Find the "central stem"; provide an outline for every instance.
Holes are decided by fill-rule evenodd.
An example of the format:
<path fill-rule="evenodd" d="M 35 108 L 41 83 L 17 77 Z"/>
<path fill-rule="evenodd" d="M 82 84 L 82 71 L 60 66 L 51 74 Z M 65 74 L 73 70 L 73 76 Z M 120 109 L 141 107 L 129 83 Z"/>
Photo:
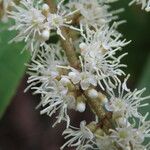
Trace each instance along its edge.
<path fill-rule="evenodd" d="M 65 40 L 60 37 L 61 38 L 61 42 L 62 46 L 66 52 L 67 58 L 70 64 L 70 66 L 75 67 L 73 68 L 79 69 L 79 61 L 76 55 L 75 49 L 72 42 L 72 39 L 69 34 L 69 29 L 68 31 L 66 27 L 61 27 L 61 32 L 63 36 L 65 39 Z M 50 12 L 53 13 L 57 13 L 57 8 L 55 4 L 54 0 L 45 0 L 47 4 L 48 4 L 50 8 Z"/>
<path fill-rule="evenodd" d="M 76 55 L 75 49 L 72 42 L 72 38 L 70 37 L 69 32 L 65 27 L 61 27 L 61 32 L 65 39 L 65 40 L 61 38 L 61 42 L 62 46 L 66 53 L 67 57 L 68 60 L 71 66 L 77 69 L 78 69 L 80 68 L 79 63 L 79 61 Z"/>
<path fill-rule="evenodd" d="M 112 126 L 110 121 L 110 117 L 108 117 L 108 116 L 104 109 L 103 110 L 103 106 L 99 103 L 99 101 L 94 100 L 89 97 L 87 93 L 87 91 L 79 91 L 84 94 L 87 100 L 87 102 L 91 109 L 100 120 L 101 121 L 100 124 L 101 128 L 107 133 L 109 132 L 109 130 Z M 72 39 L 69 33 L 69 29 L 68 31 L 66 27 L 61 27 L 61 32 L 65 39 L 65 40 L 61 38 L 61 43 L 65 51 L 69 62 L 71 66 L 79 70 L 80 70 L 79 60 L 78 60 L 75 49 L 73 45 Z M 57 13 L 57 8 L 54 2 L 52 1 L 54 0 L 46 0 L 46 1 L 50 8 L 51 13 Z"/>

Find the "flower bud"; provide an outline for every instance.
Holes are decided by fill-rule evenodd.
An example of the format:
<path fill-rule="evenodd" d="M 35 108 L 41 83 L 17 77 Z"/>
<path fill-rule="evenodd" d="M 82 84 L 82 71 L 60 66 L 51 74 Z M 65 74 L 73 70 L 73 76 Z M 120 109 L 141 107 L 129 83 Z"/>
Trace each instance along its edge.
<path fill-rule="evenodd" d="M 49 6 L 45 3 L 44 5 L 43 3 L 42 10 L 42 14 L 46 17 L 48 17 L 50 11 Z"/>
<path fill-rule="evenodd" d="M 70 80 L 67 78 L 66 77 L 62 77 L 60 81 L 63 85 L 66 85 L 70 83 Z"/>
<path fill-rule="evenodd" d="M 148 13 L 150 11 L 150 7 L 146 7 L 145 9 Z"/>
<path fill-rule="evenodd" d="M 49 6 L 45 3 L 44 5 L 43 3 L 42 10 L 43 11 L 44 11 L 48 12 L 49 10 Z"/>
<path fill-rule="evenodd" d="M 76 110 L 80 112 L 84 112 L 86 108 L 86 104 L 83 102 L 79 102 L 78 104 L 77 102 Z"/>
<path fill-rule="evenodd" d="M 75 72 L 69 72 L 68 76 L 69 76 L 73 83 L 75 84 L 79 83 L 80 79 L 79 75 Z"/>
<path fill-rule="evenodd" d="M 85 50 L 86 48 L 86 44 L 85 43 L 81 43 L 80 42 L 79 47 L 81 50 Z"/>
<path fill-rule="evenodd" d="M 97 98 L 98 96 L 98 92 L 94 89 L 90 89 L 88 92 L 88 96 L 93 99 Z"/>
<path fill-rule="evenodd" d="M 76 110 L 80 112 L 84 112 L 86 108 L 86 103 L 85 102 L 86 100 L 84 96 L 82 95 L 78 97 L 77 96 L 76 103 Z"/>
<path fill-rule="evenodd" d="M 50 34 L 49 30 L 46 29 L 42 31 L 42 37 L 44 41 L 47 41 L 49 39 L 50 35 Z"/>
<path fill-rule="evenodd" d="M 101 104 L 105 105 L 109 102 L 108 101 L 107 97 L 103 94 L 99 92 L 99 97 L 100 103 L 103 103 Z"/>
<path fill-rule="evenodd" d="M 121 126 L 123 126 L 123 127 L 127 125 L 127 119 L 122 117 L 120 117 L 116 119 L 117 123 Z"/>

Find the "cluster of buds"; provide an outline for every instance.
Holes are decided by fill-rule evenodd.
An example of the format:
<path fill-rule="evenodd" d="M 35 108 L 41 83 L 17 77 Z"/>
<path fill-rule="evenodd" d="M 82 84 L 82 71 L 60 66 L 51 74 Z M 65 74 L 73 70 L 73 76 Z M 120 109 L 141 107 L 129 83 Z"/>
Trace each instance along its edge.
<path fill-rule="evenodd" d="M 123 70 L 126 65 L 121 63 L 122 58 L 128 53 L 119 53 L 130 42 L 123 38 L 122 34 L 117 31 L 117 27 L 123 22 L 118 20 L 117 14 L 123 10 L 109 11 L 112 3 L 118 0 L 70 0 L 67 4 L 62 0 L 57 5 L 50 0 L 46 0 L 46 2 L 33 0 L 20 0 L 18 4 L 11 0 L 3 0 L 5 16 L 14 20 L 15 24 L 10 27 L 10 30 L 17 30 L 18 34 L 11 42 L 16 42 L 25 41 L 25 48 L 31 52 L 31 62 L 28 66 L 28 71 L 29 77 L 27 81 L 29 85 L 26 90 L 31 89 L 42 98 L 37 107 L 41 109 L 39 113 L 51 116 L 56 113 L 56 120 L 53 126 L 61 122 L 66 122 L 66 128 L 63 133 L 67 142 L 60 148 L 63 149 L 67 146 L 76 147 L 76 150 L 86 150 L 90 149 L 105 150 L 150 150 L 150 144 L 146 143 L 146 138 L 150 138 L 150 121 L 147 120 L 148 113 L 143 115 L 138 109 L 149 105 L 146 101 L 150 96 L 142 97 L 145 88 L 141 90 L 136 89 L 132 91 L 128 88 L 127 83 L 129 76 Z M 81 113 L 85 111 L 88 104 L 95 116 L 94 120 L 88 124 L 83 120 L 80 124 L 79 128 L 73 127 L 70 122 L 71 118 L 68 113 L 68 110 L 72 109 Z M 148 11 L 150 6 L 150 1 L 140 0 L 133 0 L 130 4 L 136 2 L 143 5 L 141 6 Z M 124 77 L 124 82 L 120 81 L 120 77 Z M 57 40 L 53 43 L 54 36 Z M 10 8 L 8 11 L 8 5 Z"/>

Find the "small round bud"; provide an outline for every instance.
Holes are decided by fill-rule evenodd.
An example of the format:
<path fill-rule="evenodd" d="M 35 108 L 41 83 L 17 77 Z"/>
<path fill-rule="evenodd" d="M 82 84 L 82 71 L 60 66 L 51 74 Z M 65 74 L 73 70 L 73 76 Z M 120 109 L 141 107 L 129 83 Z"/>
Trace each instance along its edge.
<path fill-rule="evenodd" d="M 76 110 L 80 112 L 84 112 L 86 108 L 86 104 L 83 102 L 79 102 L 78 104 L 77 102 Z"/>
<path fill-rule="evenodd" d="M 86 48 L 86 44 L 85 43 L 81 43 L 80 42 L 79 47 L 81 50 L 85 50 Z"/>
<path fill-rule="evenodd" d="M 66 77 L 62 77 L 60 81 L 63 85 L 66 85 L 70 83 L 70 80 L 67 78 Z"/>
<path fill-rule="evenodd" d="M 45 3 L 44 5 L 43 3 L 42 10 L 45 11 L 49 11 L 49 6 Z"/>
<path fill-rule="evenodd" d="M 104 96 L 102 100 L 101 98 L 101 101 L 102 105 L 107 105 L 109 102 L 107 98 L 105 97 Z"/>
<path fill-rule="evenodd" d="M 146 7 L 145 9 L 148 13 L 150 11 L 150 7 Z"/>
<path fill-rule="evenodd" d="M 103 100 L 103 104 L 104 104 L 108 103 L 108 99 L 105 97 Z"/>
<path fill-rule="evenodd" d="M 76 73 L 74 72 L 69 72 L 68 76 L 69 74 L 69 77 L 76 77 Z"/>
<path fill-rule="evenodd" d="M 106 105 L 108 104 L 108 100 L 106 96 L 100 92 L 98 93 L 99 95 L 99 100 L 101 104 L 105 106 Z"/>
<path fill-rule="evenodd" d="M 49 30 L 46 29 L 42 31 L 42 38 L 46 41 L 49 39 L 50 35 L 50 34 Z"/>
<path fill-rule="evenodd" d="M 120 117 L 116 119 L 117 123 L 121 126 L 126 126 L 127 124 L 127 119 L 122 117 Z"/>
<path fill-rule="evenodd" d="M 73 83 L 75 84 L 79 83 L 80 79 L 79 75 L 77 73 L 73 72 L 69 72 L 68 76 L 69 76 Z"/>
<path fill-rule="evenodd" d="M 98 97 L 98 93 L 95 89 L 91 89 L 88 91 L 88 95 L 90 98 L 94 98 L 94 99 Z"/>

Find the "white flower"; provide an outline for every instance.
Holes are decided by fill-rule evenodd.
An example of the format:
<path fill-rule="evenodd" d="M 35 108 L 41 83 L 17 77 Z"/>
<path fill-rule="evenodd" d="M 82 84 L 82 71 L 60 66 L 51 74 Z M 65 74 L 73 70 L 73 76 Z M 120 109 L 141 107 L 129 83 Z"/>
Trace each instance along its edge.
<path fill-rule="evenodd" d="M 142 9 L 145 9 L 146 11 L 150 11 L 150 0 L 133 0 L 128 4 L 131 5 L 134 3 L 143 5 L 142 6 Z"/>
<path fill-rule="evenodd" d="M 26 46 L 25 49 L 29 49 L 33 54 L 38 49 L 40 45 L 42 45 L 45 40 L 41 35 L 42 35 L 43 30 L 47 29 L 45 22 L 46 17 L 42 14 L 42 10 L 40 10 L 40 7 L 39 2 L 34 1 L 36 0 L 21 0 L 20 3 L 20 5 L 16 5 L 16 4 L 12 2 L 12 7 L 13 5 L 14 10 L 8 12 L 9 15 L 8 16 L 13 19 L 15 20 L 15 25 L 14 25 L 9 29 L 12 30 L 16 30 L 20 33 L 11 41 L 13 41 L 17 42 L 24 41 L 26 42 Z"/>
<path fill-rule="evenodd" d="M 76 109 L 75 100 L 74 96 L 68 94 L 68 89 L 62 85 L 59 81 L 55 80 L 54 80 L 50 82 L 50 84 L 45 87 L 39 88 L 37 89 L 38 91 L 42 96 L 41 98 L 42 100 L 39 105 L 39 106 L 37 107 L 42 106 L 41 114 L 45 114 L 45 113 L 50 116 L 51 116 L 58 111 L 59 111 L 59 113 L 57 117 L 56 117 L 57 119 L 53 126 L 54 126 L 62 121 L 66 121 L 67 123 L 67 128 L 69 127 L 70 123 L 70 117 L 68 115 L 67 110 L 70 109 Z"/>
<path fill-rule="evenodd" d="M 83 90 L 87 90 L 88 89 L 90 85 L 97 86 L 97 81 L 95 77 L 91 72 L 87 72 L 83 70 L 80 72 L 77 70 L 71 67 L 69 67 L 67 68 L 71 70 L 71 72 L 69 72 L 68 77 L 74 84 L 78 84 L 78 82 Z"/>
<path fill-rule="evenodd" d="M 126 127 L 122 128 L 116 128 L 116 130 L 110 130 L 112 131 L 111 136 L 114 141 L 116 141 L 116 144 L 117 142 L 119 146 L 125 149 L 126 147 L 130 146 L 130 143 L 131 141 L 134 137 L 133 132 L 135 132 L 132 127 Z"/>
<path fill-rule="evenodd" d="M 26 43 L 25 49 L 27 49 L 31 50 L 33 57 L 35 57 L 37 49 L 41 46 L 49 39 L 51 34 L 49 33 L 56 30 L 58 35 L 59 35 L 64 39 L 65 39 L 61 32 L 61 27 L 68 27 L 75 30 L 80 30 L 70 25 L 71 21 L 72 20 L 68 20 L 68 16 L 69 17 L 75 13 L 77 11 L 70 12 L 62 11 L 61 7 L 62 0 L 59 5 L 58 3 L 57 12 L 55 13 L 50 13 L 49 10 L 48 5 L 44 4 L 42 8 L 42 3 L 38 2 L 35 0 L 21 0 L 19 5 L 14 4 L 16 3 L 12 3 L 14 10 L 8 12 L 10 18 L 14 19 L 15 21 L 15 25 L 10 28 L 10 30 L 16 30 L 20 33 L 11 41 L 19 42 L 20 41 L 25 41 Z"/>
<path fill-rule="evenodd" d="M 64 136 L 65 134 L 65 139 L 68 139 L 68 141 L 60 148 L 63 149 L 67 146 L 70 147 L 70 146 L 72 147 L 76 147 L 76 150 L 87 150 L 89 148 L 93 148 L 93 144 L 95 144 L 94 142 L 94 138 L 93 140 L 94 136 L 93 134 L 86 126 L 86 122 L 84 121 L 83 120 L 80 124 L 80 128 L 77 128 L 70 126 L 70 128 L 66 129 L 63 133 Z"/>
<path fill-rule="evenodd" d="M 139 112 L 139 108 L 148 105 L 148 103 L 143 103 L 145 100 L 150 99 L 150 96 L 144 97 L 142 97 L 142 95 L 146 89 L 139 90 L 135 89 L 133 92 L 128 89 L 127 90 L 126 84 L 128 83 L 126 83 L 129 76 L 124 80 L 124 83 L 119 83 L 118 87 L 117 94 L 116 93 L 115 95 L 116 91 L 110 91 L 108 90 L 110 97 L 108 104 L 106 104 L 106 109 L 113 112 L 114 116 L 118 116 L 127 118 L 131 117 L 135 117 L 141 119 L 143 118 L 142 114 Z"/>
<path fill-rule="evenodd" d="M 67 5 L 69 8 L 74 9 L 78 9 L 80 12 L 82 16 L 80 22 L 81 23 L 84 25 L 88 24 L 89 25 L 95 27 L 99 26 L 100 27 L 105 24 L 108 23 L 114 19 L 116 19 L 116 16 L 113 16 L 113 12 L 108 12 L 108 9 L 111 8 L 107 5 L 102 4 L 104 3 L 103 1 L 93 0 L 70 0 L 70 1 Z"/>
<path fill-rule="evenodd" d="M 62 35 L 61 31 L 61 27 L 66 27 L 70 28 L 74 30 L 80 31 L 79 29 L 72 26 L 71 24 L 72 20 L 68 20 L 68 17 L 72 16 L 75 12 L 76 14 L 76 10 L 72 12 L 68 12 L 68 10 L 62 6 L 62 4 L 64 1 L 65 0 L 61 0 L 61 1 L 57 6 L 57 13 L 49 13 L 47 17 L 47 23 L 49 27 L 50 30 L 54 29 L 55 30 L 56 30 L 58 35 L 60 35 L 65 41 L 65 37 Z"/>
<path fill-rule="evenodd" d="M 119 127 L 115 129 L 117 130 L 109 130 L 111 131 L 111 135 L 110 136 L 119 146 L 123 148 L 123 150 L 126 150 L 127 147 L 129 147 L 129 150 L 133 149 L 136 150 L 146 150 L 146 145 L 143 144 L 146 138 L 150 138 L 150 122 L 148 121 L 142 121 L 144 122 L 140 122 L 138 128 L 134 128 L 133 126 Z"/>
<path fill-rule="evenodd" d="M 41 114 L 45 114 L 45 113 L 51 117 L 54 113 L 59 112 L 56 122 L 55 121 L 54 126 L 62 121 L 66 121 L 67 123 L 67 127 L 68 127 L 70 123 L 70 119 L 67 113 L 68 108 L 69 109 L 76 109 L 76 105 L 74 96 L 69 93 L 68 88 L 61 79 L 60 82 L 56 79 L 61 77 L 61 73 L 58 66 L 61 65 L 65 65 L 68 63 L 65 56 L 63 51 L 60 49 L 59 45 L 54 45 L 50 47 L 49 46 L 45 44 L 42 51 L 38 53 L 36 60 L 32 60 L 31 66 L 30 64 L 29 67 L 29 72 L 30 76 L 28 80 L 29 85 L 30 84 L 28 88 L 30 88 L 34 90 L 34 94 L 40 94 L 41 96 L 41 101 L 38 107 L 42 107 Z"/>
<path fill-rule="evenodd" d="M 131 42 L 126 40 L 122 38 L 122 34 L 120 33 L 116 30 L 119 25 L 118 23 L 114 22 L 112 26 L 110 27 L 107 25 L 102 26 L 100 29 L 91 30 L 87 25 L 84 29 L 84 26 L 83 28 L 81 23 L 81 34 L 84 39 L 83 40 L 84 45 L 85 43 L 85 48 L 84 46 L 83 51 L 87 49 L 89 46 L 89 50 L 90 48 L 92 52 L 93 49 L 99 49 L 99 50 L 104 52 L 106 51 L 110 51 L 118 49 L 122 49 L 125 46 Z M 84 30 L 86 30 L 86 33 L 84 33 Z"/>
<path fill-rule="evenodd" d="M 98 146 L 99 150 L 116 150 L 116 147 L 114 142 L 112 138 L 108 135 L 103 135 L 105 136 L 99 136 L 96 140 L 97 148 Z"/>
<path fill-rule="evenodd" d="M 60 71 L 58 67 L 58 65 L 66 65 L 68 63 L 64 53 L 62 49 L 58 46 L 60 45 L 51 45 L 51 47 L 49 47 L 49 45 L 44 44 L 43 51 L 41 48 L 41 53 L 40 51 L 37 55 L 37 58 L 32 60 L 31 66 L 30 64 L 29 67 L 29 72 L 30 78 L 29 76 L 28 83 L 30 84 L 28 88 L 33 87 L 33 88 L 37 86 L 37 84 L 41 83 L 43 87 L 44 86 L 48 85 L 50 81 L 60 76 Z"/>
<path fill-rule="evenodd" d="M 126 67 L 126 65 L 120 64 L 120 60 L 128 53 L 125 53 L 120 56 L 115 56 L 117 51 L 118 51 L 124 46 L 129 43 L 125 41 L 127 40 L 121 40 L 121 34 L 115 31 L 113 27 L 109 29 L 107 26 L 103 26 L 102 28 L 95 31 L 91 30 L 87 27 L 86 30 L 86 35 L 83 33 L 81 33 L 84 38 L 85 41 L 81 44 L 80 45 L 81 51 L 81 55 L 84 59 L 80 61 L 83 67 L 86 72 L 92 72 L 95 77 L 101 88 L 104 90 L 104 87 L 110 88 L 115 87 L 118 83 L 119 81 L 118 76 L 120 76 L 126 74 L 122 71 L 121 67 Z"/>
<path fill-rule="evenodd" d="M 95 89 L 92 89 L 88 90 L 88 96 L 93 99 L 96 99 L 98 97 L 98 93 Z"/>

